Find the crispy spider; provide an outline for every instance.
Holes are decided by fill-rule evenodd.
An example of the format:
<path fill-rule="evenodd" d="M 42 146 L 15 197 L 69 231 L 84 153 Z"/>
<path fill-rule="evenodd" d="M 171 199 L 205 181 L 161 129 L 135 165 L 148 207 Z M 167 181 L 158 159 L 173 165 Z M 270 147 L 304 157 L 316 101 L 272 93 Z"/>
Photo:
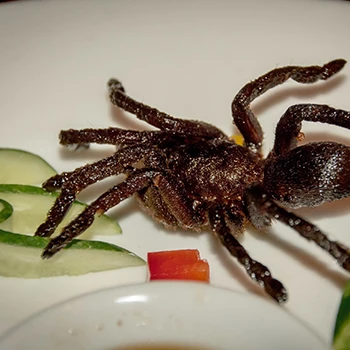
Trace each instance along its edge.
<path fill-rule="evenodd" d="M 83 145 L 92 143 L 117 145 L 117 151 L 109 157 L 48 179 L 42 186 L 51 191 L 60 189 L 60 195 L 49 212 L 46 221 L 37 229 L 36 236 L 51 236 L 63 218 L 78 193 L 90 185 L 113 175 L 124 174 L 125 180 L 106 191 L 65 227 L 59 236 L 53 238 L 43 252 L 43 258 L 49 258 L 89 227 L 94 220 L 95 215 L 100 215 L 134 194 L 144 209 L 156 220 L 169 228 L 180 228 L 198 231 L 205 229 L 212 230 L 221 242 L 246 270 L 250 277 L 265 288 L 266 292 L 280 303 L 287 301 L 287 292 L 283 285 L 272 276 L 268 268 L 252 258 L 236 238 L 238 233 L 242 233 L 248 221 L 259 230 L 266 229 L 274 218 L 281 221 L 296 231 L 303 237 L 314 242 L 331 255 L 345 270 L 350 271 L 350 251 L 338 242 L 331 241 L 315 226 L 280 206 L 292 208 L 316 206 L 323 203 L 350 196 L 350 148 L 334 142 L 315 142 L 297 147 L 302 121 L 329 123 L 350 129 L 350 112 L 335 109 L 326 105 L 302 104 L 290 106 L 277 125 L 274 147 L 265 160 L 261 154 L 262 131 L 258 121 L 250 108 L 251 102 L 260 95 L 290 78 L 300 83 L 311 83 L 329 78 L 342 69 L 347 61 L 338 59 L 321 66 L 300 67 L 292 66 L 275 69 L 248 84 L 241 89 L 232 102 L 232 113 L 234 121 L 244 138 L 244 146 L 238 145 L 217 128 L 204 122 L 177 119 L 128 97 L 121 83 L 115 79 L 111 79 L 108 84 L 110 98 L 112 103 L 158 129 L 154 131 L 135 131 L 116 128 L 100 129 L 68 130 L 60 132 L 61 145 Z"/>

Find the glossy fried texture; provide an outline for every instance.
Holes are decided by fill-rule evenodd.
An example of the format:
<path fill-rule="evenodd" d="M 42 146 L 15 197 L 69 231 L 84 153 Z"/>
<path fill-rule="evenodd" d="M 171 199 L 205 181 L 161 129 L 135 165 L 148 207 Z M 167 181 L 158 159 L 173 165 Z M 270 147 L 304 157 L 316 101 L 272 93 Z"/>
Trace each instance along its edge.
<path fill-rule="evenodd" d="M 60 235 L 51 239 L 43 254 L 43 258 L 50 258 L 91 225 L 96 215 L 100 215 L 134 194 L 146 212 L 168 228 L 180 228 L 198 231 L 210 230 L 245 269 L 250 277 L 265 288 L 266 292 L 281 304 L 287 300 L 287 293 L 282 283 L 275 279 L 267 267 L 252 258 L 237 238 L 249 222 L 261 231 L 271 224 L 272 219 L 280 220 L 308 240 L 312 241 L 330 254 L 345 270 L 350 271 L 350 250 L 338 242 L 331 241 L 315 226 L 283 208 L 309 207 L 350 196 L 350 147 L 330 142 L 320 142 L 297 146 L 302 121 L 327 123 L 350 129 L 350 112 L 335 109 L 326 105 L 304 104 L 291 106 L 281 118 L 277 126 L 274 147 L 265 160 L 261 154 L 262 130 L 258 121 L 250 109 L 251 102 L 260 95 L 290 78 L 300 83 L 312 83 L 330 78 L 346 64 L 345 60 L 338 59 L 321 66 L 304 67 L 294 66 L 275 69 L 243 87 L 233 100 L 232 107 L 233 120 L 244 137 L 244 146 L 238 145 L 216 127 L 202 122 L 175 118 L 130 98 L 118 80 L 112 78 L 108 84 L 110 99 L 113 104 L 155 127 L 156 131 L 135 131 L 116 128 L 100 129 L 68 130 L 60 132 L 61 145 L 86 145 L 92 143 L 117 145 L 117 150 L 114 155 L 70 172 L 66 172 L 48 179 L 43 187 L 51 191 L 60 190 L 60 194 L 47 216 L 46 221 L 37 229 L 36 236 L 51 236 L 62 220 L 78 193 L 90 185 L 113 175 L 124 174 L 125 179 L 101 195 L 78 216 L 64 228 Z"/>

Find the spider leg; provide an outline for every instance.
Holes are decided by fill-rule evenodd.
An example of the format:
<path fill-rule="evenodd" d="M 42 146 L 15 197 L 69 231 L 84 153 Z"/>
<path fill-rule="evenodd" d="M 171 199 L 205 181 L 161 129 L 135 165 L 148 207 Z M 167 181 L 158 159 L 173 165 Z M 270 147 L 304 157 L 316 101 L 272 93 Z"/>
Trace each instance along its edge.
<path fill-rule="evenodd" d="M 289 107 L 279 121 L 276 128 L 276 134 L 274 146 L 272 152 L 275 155 L 282 155 L 284 154 L 296 146 L 298 137 L 302 126 L 302 121 L 317 122 L 326 123 L 350 129 L 350 112 L 338 109 L 336 109 L 326 105 L 312 104 L 299 104 Z"/>
<path fill-rule="evenodd" d="M 106 129 L 88 129 L 76 130 L 72 129 L 66 130 L 62 130 L 59 135 L 60 143 L 65 146 L 70 145 L 84 145 L 92 143 L 101 144 L 109 144 L 119 146 L 119 145 L 126 146 L 124 145 L 147 144 L 158 143 L 164 139 L 170 137 L 167 134 L 156 131 L 141 131 L 127 130 L 116 128 L 108 128 Z"/>
<path fill-rule="evenodd" d="M 127 147 L 119 150 L 113 155 L 91 164 L 88 164 L 78 168 L 70 172 L 65 172 L 55 175 L 50 178 L 42 185 L 46 190 L 51 191 L 69 186 L 79 187 L 83 183 L 88 184 L 79 190 L 80 191 L 86 187 L 109 176 L 116 175 L 122 172 L 123 169 L 130 164 L 139 160 L 146 155 L 150 150 L 150 148 L 143 145 L 138 145 L 133 147 Z M 94 168 L 103 170 L 100 173 L 95 175 L 93 173 Z M 67 182 L 71 178 L 73 183 L 68 186 Z M 102 178 L 95 178 L 95 176 L 102 176 Z M 107 174 L 111 171 L 111 175 Z"/>
<path fill-rule="evenodd" d="M 144 147 L 139 146 L 122 149 L 113 155 L 97 162 L 83 166 L 69 173 L 64 173 L 60 175 L 56 175 L 48 180 L 43 186 L 47 189 L 51 190 L 61 188 L 61 192 L 47 216 L 46 221 L 37 228 L 35 235 L 45 237 L 51 236 L 57 227 L 61 222 L 75 199 L 78 193 L 90 185 L 111 176 L 119 174 L 128 166 L 132 163 L 136 162 L 146 155 L 150 150 Z"/>
<path fill-rule="evenodd" d="M 166 206 L 171 210 L 179 225 L 186 228 L 193 228 L 196 215 L 188 202 L 184 198 L 181 193 L 179 186 L 165 176 L 160 171 L 146 170 L 136 170 L 129 175 L 125 181 L 113 187 L 104 193 L 90 205 L 80 214 L 64 228 L 59 236 L 53 238 L 43 252 L 43 258 L 49 258 L 67 245 L 76 237 L 85 231 L 93 223 L 95 215 L 101 215 L 111 208 L 117 205 L 125 199 L 147 187 L 153 183 L 158 189 Z M 198 219 L 197 224 L 200 225 L 201 223 Z"/>
<path fill-rule="evenodd" d="M 256 117 L 250 109 L 250 105 L 252 101 L 270 89 L 285 82 L 287 79 L 292 79 L 300 83 L 313 83 L 319 80 L 326 80 L 342 69 L 346 62 L 344 59 L 338 59 L 328 63 L 323 66 L 311 66 L 307 67 L 293 66 L 278 68 L 273 70 L 253 81 L 245 85 L 238 93 L 233 100 L 231 108 L 234 121 L 244 138 L 247 147 L 256 152 L 260 152 L 263 137 L 263 133 L 260 125 Z"/>
<path fill-rule="evenodd" d="M 64 228 L 59 236 L 52 239 L 44 250 L 42 257 L 45 258 L 49 258 L 63 248 L 75 238 L 92 225 L 95 215 L 101 215 L 108 210 L 121 202 L 143 188 L 148 186 L 156 175 L 155 171 L 137 171 L 129 176 L 125 181 L 113 187 L 104 193 L 92 203 L 79 215 Z"/>
<path fill-rule="evenodd" d="M 126 95 L 125 90 L 121 83 L 115 79 L 110 79 L 108 83 L 110 100 L 115 105 L 130 113 L 134 114 L 137 118 L 150 124 L 164 131 L 189 135 L 192 137 L 215 138 L 227 138 L 225 134 L 217 128 L 210 124 L 199 121 L 189 120 L 185 120 L 173 117 L 163 112 L 161 112 L 156 109 L 137 101 Z"/>
<path fill-rule="evenodd" d="M 280 207 L 276 203 L 269 199 L 267 195 L 263 192 L 261 188 L 256 187 L 251 189 L 247 193 L 248 201 L 253 201 L 260 212 L 260 215 L 266 216 L 272 219 L 279 220 L 299 233 L 304 238 L 315 243 L 331 255 L 338 263 L 341 267 L 350 272 L 350 249 L 335 241 L 330 240 L 319 228 L 298 216 Z"/>
<path fill-rule="evenodd" d="M 283 303 L 288 299 L 286 290 L 280 282 L 272 277 L 268 268 L 257 261 L 251 258 L 249 254 L 233 235 L 231 231 L 228 227 L 225 221 L 225 212 L 220 208 L 216 208 L 209 211 L 209 221 L 211 228 L 215 233 L 222 243 L 231 254 L 236 257 L 239 263 L 244 266 L 249 276 L 255 281 L 262 285 L 267 293 L 279 303 Z"/>

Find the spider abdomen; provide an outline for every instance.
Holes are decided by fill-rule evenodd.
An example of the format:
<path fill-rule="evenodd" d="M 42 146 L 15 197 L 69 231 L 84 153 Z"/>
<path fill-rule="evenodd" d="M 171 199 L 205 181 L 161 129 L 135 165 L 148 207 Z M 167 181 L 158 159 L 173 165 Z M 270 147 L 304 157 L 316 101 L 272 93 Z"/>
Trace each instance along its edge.
<path fill-rule="evenodd" d="M 314 142 L 293 149 L 285 155 L 274 159 L 269 159 L 265 168 L 264 187 L 268 192 L 270 196 L 279 202 L 291 208 L 317 206 L 327 202 L 347 197 L 350 195 L 350 147 L 334 142 Z"/>

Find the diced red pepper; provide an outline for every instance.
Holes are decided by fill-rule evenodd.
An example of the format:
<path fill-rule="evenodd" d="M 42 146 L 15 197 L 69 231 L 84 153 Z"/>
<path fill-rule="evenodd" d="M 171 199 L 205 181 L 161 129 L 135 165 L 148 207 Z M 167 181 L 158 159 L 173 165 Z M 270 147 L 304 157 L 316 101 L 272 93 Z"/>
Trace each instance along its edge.
<path fill-rule="evenodd" d="M 209 265 L 206 260 L 201 260 L 198 250 L 185 249 L 187 250 L 178 250 L 154 252 L 148 253 L 148 261 L 150 276 L 150 280 L 168 279 L 185 280 L 195 280 L 209 282 Z"/>
<path fill-rule="evenodd" d="M 169 267 L 183 264 L 192 263 L 200 260 L 200 255 L 198 250 L 194 249 L 187 249 L 185 250 L 180 250 L 164 251 L 152 252 L 148 253 L 148 263 L 150 271 L 155 271 L 161 268 L 164 263 Z"/>
<path fill-rule="evenodd" d="M 152 280 L 183 280 L 195 280 L 209 282 L 209 266 L 207 262 L 208 261 L 200 260 L 192 263 L 173 266 L 175 268 L 162 270 L 158 272 L 152 272 L 150 278 Z"/>

